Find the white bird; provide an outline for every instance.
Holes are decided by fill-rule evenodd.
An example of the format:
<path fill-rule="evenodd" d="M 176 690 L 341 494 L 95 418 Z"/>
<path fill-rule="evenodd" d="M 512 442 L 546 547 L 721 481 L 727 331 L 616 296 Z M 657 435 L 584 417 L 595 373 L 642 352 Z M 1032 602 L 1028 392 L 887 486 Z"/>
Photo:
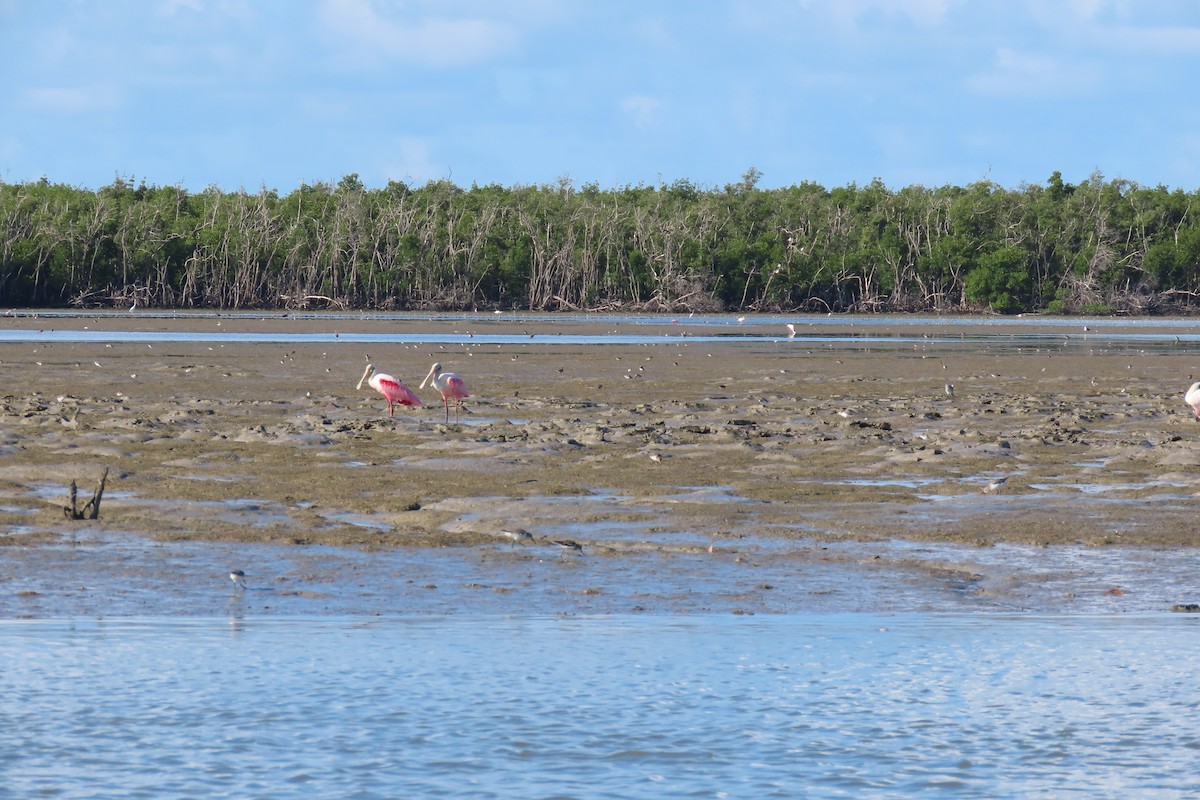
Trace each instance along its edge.
<path fill-rule="evenodd" d="M 244 570 L 234 570 L 229 573 L 229 577 L 236 587 L 242 589 L 246 589 L 245 576 Z"/>
<path fill-rule="evenodd" d="M 1188 389 L 1184 397 L 1185 403 L 1191 407 L 1196 417 L 1200 420 L 1200 382 L 1195 382 Z"/>
<path fill-rule="evenodd" d="M 794 337 L 796 334 L 795 324 L 791 323 L 787 323 L 786 326 L 789 332 L 789 338 Z"/>
<path fill-rule="evenodd" d="M 952 383 L 946 383 L 944 389 L 946 396 L 950 398 L 954 398 L 954 388 Z"/>

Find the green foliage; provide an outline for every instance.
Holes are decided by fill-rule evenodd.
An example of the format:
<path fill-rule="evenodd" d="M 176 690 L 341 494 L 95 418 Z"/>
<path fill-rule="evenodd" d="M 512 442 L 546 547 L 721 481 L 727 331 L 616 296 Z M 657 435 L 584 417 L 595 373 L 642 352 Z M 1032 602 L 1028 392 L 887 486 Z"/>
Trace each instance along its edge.
<path fill-rule="evenodd" d="M 414 186 L 394 181 L 373 191 L 354 173 L 330 183 L 305 184 L 282 196 L 267 188 L 255 193 L 156 187 L 122 175 L 95 192 L 48 181 L 0 185 L 0 303 L 7 305 L 97 305 L 138 301 L 141 305 L 235 307 L 476 308 L 480 307 L 882 311 L 892 310 L 1074 312 L 1188 310 L 1200 300 L 1200 194 L 1105 179 L 1097 173 L 1073 185 L 1055 171 L 1045 183 L 1008 190 L 986 181 L 963 186 L 889 188 L 879 180 L 829 189 L 809 182 L 773 190 L 760 189 L 763 174 L 751 166 L 738 180 L 710 190 L 688 181 L 604 189 L 592 182 L 577 189 L 566 176 L 546 186 L 457 186 L 445 180 Z"/>
<path fill-rule="evenodd" d="M 966 284 L 966 296 L 971 301 L 985 303 L 994 311 L 1001 313 L 1013 313 L 1028 309 L 1033 282 L 1028 269 L 1027 256 L 1024 250 L 1015 246 L 1004 246 L 981 257 L 976 267 L 968 274 Z"/>

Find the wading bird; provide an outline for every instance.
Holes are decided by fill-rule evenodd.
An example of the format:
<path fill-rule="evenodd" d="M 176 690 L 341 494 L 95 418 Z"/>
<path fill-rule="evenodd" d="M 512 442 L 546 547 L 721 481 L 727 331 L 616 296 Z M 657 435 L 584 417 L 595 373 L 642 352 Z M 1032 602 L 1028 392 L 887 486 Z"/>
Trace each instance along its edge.
<path fill-rule="evenodd" d="M 466 390 L 465 384 L 459 376 L 453 373 L 442 371 L 441 363 L 434 363 L 425 379 L 420 384 L 419 388 L 423 389 L 427 382 L 431 382 L 432 387 L 440 393 L 444 403 L 446 414 L 446 423 L 449 419 L 449 410 L 450 398 L 454 399 L 456 423 L 459 418 L 459 410 L 461 406 L 461 399 L 469 396 Z"/>
<path fill-rule="evenodd" d="M 233 582 L 237 588 L 246 589 L 245 576 L 244 570 L 238 570 L 234 570 L 229 573 L 229 577 Z"/>
<path fill-rule="evenodd" d="M 388 374 L 376 372 L 373 364 L 368 364 L 356 388 L 361 390 L 364 380 L 368 383 L 370 387 L 384 396 L 388 400 L 389 417 L 393 416 L 395 404 L 414 406 L 421 406 L 422 403 L 417 395 L 396 378 Z"/>
<path fill-rule="evenodd" d="M 1200 382 L 1195 382 L 1189 388 L 1185 394 L 1184 400 L 1192 409 L 1197 418 L 1200 419 Z"/>
<path fill-rule="evenodd" d="M 522 528 L 518 528 L 514 530 L 501 530 L 500 535 L 510 540 L 515 548 L 516 544 L 526 545 L 533 542 L 533 534 Z"/>
<path fill-rule="evenodd" d="M 990 481 L 985 486 L 983 490 L 984 494 L 992 494 L 997 492 L 1004 486 L 1008 479 L 1007 477 L 1000 477 Z"/>
<path fill-rule="evenodd" d="M 583 546 L 574 540 L 564 539 L 555 539 L 550 542 L 560 547 L 560 556 L 570 552 L 583 555 Z"/>

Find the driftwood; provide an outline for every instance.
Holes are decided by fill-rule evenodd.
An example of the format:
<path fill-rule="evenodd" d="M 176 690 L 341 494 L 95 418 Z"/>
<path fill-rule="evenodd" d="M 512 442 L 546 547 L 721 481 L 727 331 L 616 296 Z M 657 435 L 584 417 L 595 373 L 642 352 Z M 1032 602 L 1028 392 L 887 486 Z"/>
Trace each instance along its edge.
<path fill-rule="evenodd" d="M 102 496 L 104 491 L 106 481 L 109 470 L 106 468 L 92 497 L 80 510 L 77 506 L 77 489 L 76 482 L 72 479 L 69 489 L 69 505 L 63 506 L 64 514 L 67 519 L 77 520 L 88 519 L 94 520 L 98 518 Z"/>

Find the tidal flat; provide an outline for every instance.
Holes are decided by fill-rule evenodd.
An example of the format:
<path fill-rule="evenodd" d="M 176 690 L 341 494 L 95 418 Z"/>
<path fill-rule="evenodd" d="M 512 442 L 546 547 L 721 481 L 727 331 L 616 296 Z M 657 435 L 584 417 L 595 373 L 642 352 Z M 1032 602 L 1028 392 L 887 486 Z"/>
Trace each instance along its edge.
<path fill-rule="evenodd" d="M 953 606 L 1049 610 L 1168 610 L 1194 582 L 1200 478 L 1200 424 L 1181 399 L 1196 369 L 1196 345 L 1172 339 L 1146 345 L 1075 328 L 1030 329 L 1021 337 L 985 325 L 877 328 L 868 340 L 834 318 L 809 324 L 794 338 L 777 323 L 722 326 L 723 339 L 670 323 L 632 326 L 601 317 L 573 322 L 476 318 L 402 320 L 104 315 L 47 319 L 3 318 L 0 330 L 90 331 L 95 340 L 0 342 L 0 616 L 60 613 L 74 602 L 103 615 L 108 592 L 86 591 L 55 601 L 52 586 L 127 586 L 152 573 L 163 595 L 180 594 L 173 614 L 204 607 L 185 598 L 224 580 L 219 561 L 242 558 L 235 546 L 255 546 L 255 559 L 289 561 L 259 583 L 341 612 L 400 607 L 436 611 L 468 605 L 509 612 L 536 584 L 548 611 L 784 611 L 826 606 L 842 610 Z M 421 408 L 398 408 L 392 418 L 381 395 L 355 386 L 367 362 L 416 388 L 435 360 L 463 377 L 470 393 L 458 423 L 426 387 Z M 99 520 L 68 521 L 62 513 L 71 480 L 85 499 L 109 469 Z M 142 551 L 152 542 L 160 557 L 123 575 L 103 554 Z M 356 335 L 444 334 L 443 342 L 355 341 Z M 352 579 L 370 587 L 370 601 L 335 602 Z M 265 334 L 319 334 L 316 341 L 254 341 Z M 533 542 L 515 545 L 501 532 L 529 530 Z M 574 539 L 584 552 L 560 553 L 553 539 Z M 192 342 L 154 339 L 164 331 L 197 337 Z M 408 586 L 388 600 L 388 580 Z M 446 558 L 454 577 L 436 579 Z M 385 562 L 387 575 L 362 577 Z"/>

